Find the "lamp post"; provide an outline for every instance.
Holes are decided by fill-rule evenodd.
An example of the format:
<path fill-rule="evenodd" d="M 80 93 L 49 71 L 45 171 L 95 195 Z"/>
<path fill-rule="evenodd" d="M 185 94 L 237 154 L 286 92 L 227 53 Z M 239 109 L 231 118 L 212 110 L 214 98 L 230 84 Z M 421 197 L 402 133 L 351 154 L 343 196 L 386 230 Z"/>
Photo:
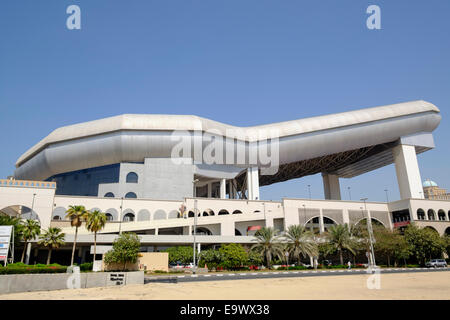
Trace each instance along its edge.
<path fill-rule="evenodd" d="M 389 200 L 388 193 L 388 189 L 383 190 L 385 191 L 386 195 L 386 201 L 388 204 Z"/>
<path fill-rule="evenodd" d="M 125 198 L 121 197 L 120 213 L 119 222 L 119 236 L 121 233 L 121 224 L 122 220 L 123 208 L 123 199 Z"/>
<path fill-rule="evenodd" d="M 371 253 L 371 266 L 376 266 L 374 250 L 373 245 L 373 232 L 371 219 L 368 209 L 367 211 L 366 201 L 369 198 L 362 198 L 359 200 L 364 201 L 364 208 L 367 213 L 367 225 L 369 236 L 370 247 Z"/>
<path fill-rule="evenodd" d="M 308 184 L 309 200 L 310 199 L 311 201 L 311 190 L 310 189 L 311 185 Z"/>
<path fill-rule="evenodd" d="M 197 216 L 197 199 L 195 199 L 194 202 L 194 221 L 193 240 L 193 274 L 197 273 L 196 272 L 196 234 Z"/>
<path fill-rule="evenodd" d="M 304 204 L 302 205 L 304 209 L 304 225 L 306 228 L 306 222 L 307 224 L 306 217 L 306 205 Z"/>
<path fill-rule="evenodd" d="M 349 200 L 351 200 L 351 187 L 346 188 L 348 189 L 349 196 Z"/>

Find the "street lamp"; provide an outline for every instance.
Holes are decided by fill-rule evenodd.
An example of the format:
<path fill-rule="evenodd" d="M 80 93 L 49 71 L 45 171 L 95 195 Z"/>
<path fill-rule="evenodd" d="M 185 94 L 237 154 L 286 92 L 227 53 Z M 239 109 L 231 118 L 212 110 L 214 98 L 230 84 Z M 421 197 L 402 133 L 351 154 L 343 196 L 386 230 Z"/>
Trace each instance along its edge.
<path fill-rule="evenodd" d="M 349 200 L 351 200 L 351 187 L 346 188 L 348 189 L 349 196 Z"/>
<path fill-rule="evenodd" d="M 388 204 L 389 200 L 388 193 L 388 189 L 383 190 L 385 191 L 386 195 L 386 201 Z"/>
<path fill-rule="evenodd" d="M 119 236 L 121 233 L 121 224 L 122 220 L 123 208 L 123 199 L 125 198 L 121 197 L 120 213 L 119 222 Z"/>
<path fill-rule="evenodd" d="M 308 184 L 309 200 L 310 199 L 311 201 L 311 190 L 310 189 L 311 185 Z"/>
<path fill-rule="evenodd" d="M 376 266 L 374 250 L 373 245 L 373 232 L 371 219 L 368 209 L 367 211 L 366 201 L 369 198 L 362 198 L 359 200 L 364 201 L 364 208 L 367 213 L 367 226 L 369 234 L 369 238 L 371 253 L 371 263 L 370 261 L 371 266 Z"/>
<path fill-rule="evenodd" d="M 197 199 L 195 199 L 194 202 L 194 221 L 193 240 L 193 274 L 197 273 L 196 272 L 196 234 L 197 216 Z"/>

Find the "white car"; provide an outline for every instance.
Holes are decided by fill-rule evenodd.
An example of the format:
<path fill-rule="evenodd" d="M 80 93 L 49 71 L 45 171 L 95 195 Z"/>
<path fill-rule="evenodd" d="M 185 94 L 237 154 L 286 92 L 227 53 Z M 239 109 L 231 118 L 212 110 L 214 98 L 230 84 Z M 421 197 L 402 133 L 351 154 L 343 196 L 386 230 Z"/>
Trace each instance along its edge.
<path fill-rule="evenodd" d="M 447 267 L 447 263 L 446 260 L 442 259 L 433 259 L 427 262 L 426 262 L 425 266 L 429 268 L 432 267 L 436 268 L 439 267 Z"/>

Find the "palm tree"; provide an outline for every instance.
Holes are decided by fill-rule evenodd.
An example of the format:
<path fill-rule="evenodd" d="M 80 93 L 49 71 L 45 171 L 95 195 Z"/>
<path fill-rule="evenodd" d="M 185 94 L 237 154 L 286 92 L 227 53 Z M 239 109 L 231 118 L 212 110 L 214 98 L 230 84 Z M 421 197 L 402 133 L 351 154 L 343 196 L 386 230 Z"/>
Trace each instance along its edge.
<path fill-rule="evenodd" d="M 279 240 L 277 236 L 277 231 L 270 227 L 263 227 L 254 234 L 258 243 L 253 245 L 251 248 L 251 250 L 265 256 L 267 263 L 267 267 L 270 268 L 271 266 L 271 261 L 273 256 L 282 257 L 283 255 L 283 245 Z"/>
<path fill-rule="evenodd" d="M 313 240 L 314 236 L 311 231 L 307 231 L 305 227 L 300 225 L 290 225 L 285 235 L 288 242 L 286 246 L 288 252 L 294 256 L 297 260 L 299 266 L 301 256 L 306 257 L 304 256 L 317 257 L 318 255 L 318 248 L 317 243 Z"/>
<path fill-rule="evenodd" d="M 335 225 L 329 228 L 326 237 L 330 245 L 339 252 L 340 260 L 340 264 L 343 265 L 343 250 L 345 249 L 349 251 L 355 256 L 355 249 L 356 244 L 354 240 L 351 235 L 348 225 L 344 224 L 345 225 Z"/>
<path fill-rule="evenodd" d="M 88 213 L 86 223 L 86 227 L 88 231 L 94 232 L 94 255 L 93 260 L 95 263 L 96 253 L 96 238 L 97 232 L 104 228 L 105 225 L 107 220 L 106 214 L 96 210 L 93 211 Z"/>
<path fill-rule="evenodd" d="M 73 246 L 71 260 L 71 265 L 73 265 L 75 249 L 76 249 L 76 245 L 78 229 L 86 218 L 88 214 L 88 211 L 84 208 L 86 207 L 82 206 L 76 205 L 78 206 L 69 206 L 69 208 L 66 212 L 66 218 L 69 218 L 71 221 L 71 226 L 76 228 Z"/>
<path fill-rule="evenodd" d="M 45 246 L 49 248 L 47 260 L 47 265 L 50 264 L 52 250 L 58 248 L 64 244 L 64 240 L 65 234 L 61 233 L 62 229 L 55 227 L 49 227 L 47 231 L 40 235 L 40 239 L 41 239 L 38 243 Z"/>
<path fill-rule="evenodd" d="M 27 248 L 28 241 L 35 239 L 40 233 L 40 226 L 39 222 L 35 220 L 28 219 L 23 222 L 22 234 L 22 238 L 24 241 L 24 247 L 21 259 L 22 264 L 23 263 L 25 255 Z"/>

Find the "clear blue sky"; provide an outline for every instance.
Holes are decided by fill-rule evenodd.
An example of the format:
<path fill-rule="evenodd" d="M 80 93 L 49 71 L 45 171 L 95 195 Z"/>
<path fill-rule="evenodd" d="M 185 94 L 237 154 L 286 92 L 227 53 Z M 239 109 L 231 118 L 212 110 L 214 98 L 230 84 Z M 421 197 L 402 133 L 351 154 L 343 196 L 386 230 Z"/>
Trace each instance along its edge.
<path fill-rule="evenodd" d="M 84 0 L 1 0 L 0 5 L 0 104 L 1 136 L 0 178 L 13 174 L 15 159 L 57 127 L 125 113 L 193 114 L 235 125 L 246 126 L 346 111 L 361 108 L 419 99 L 430 101 L 440 108 L 443 119 L 435 134 L 436 149 L 419 156 L 422 178 L 432 178 L 442 186 L 450 188 L 449 148 L 450 72 L 450 0 L 412 1 L 317 0 L 313 1 L 267 0 L 170 0 L 166 1 Z M 390 200 L 399 198 L 394 166 L 392 165 L 353 179 L 341 179 L 343 199 L 348 198 L 347 186 L 351 187 L 353 200 L 366 196 L 371 200 L 385 200 L 384 189 L 389 189 Z M 317 175 L 261 188 L 261 198 L 275 200 L 283 196 L 307 198 L 310 183 L 313 198 L 323 198 L 321 177 Z M 366 8 L 371 4 L 380 5 L 382 17 L 382 30 L 367 30 L 366 25 Z M 66 7 L 74 3 L 81 7 L 82 30 L 66 29 Z"/>

